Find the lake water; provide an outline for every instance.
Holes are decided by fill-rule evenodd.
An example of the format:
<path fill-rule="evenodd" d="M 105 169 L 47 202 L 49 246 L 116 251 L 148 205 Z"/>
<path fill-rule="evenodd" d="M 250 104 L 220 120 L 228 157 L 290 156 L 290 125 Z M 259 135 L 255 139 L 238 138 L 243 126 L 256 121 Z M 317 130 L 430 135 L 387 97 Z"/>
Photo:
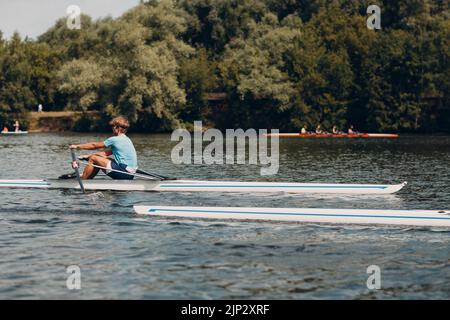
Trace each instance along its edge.
<path fill-rule="evenodd" d="M 247 222 L 170 219 L 136 216 L 131 207 L 136 204 L 203 206 L 235 206 L 406 209 L 450 209 L 450 137 L 405 136 L 397 140 L 357 139 L 280 139 L 280 170 L 276 176 L 265 178 L 259 175 L 260 167 L 240 165 L 217 166 L 195 165 L 172 165 L 170 155 L 172 145 L 169 135 L 130 135 L 135 143 L 142 168 L 179 178 L 253 181 L 258 180 L 340 183 L 397 183 L 408 180 L 409 185 L 397 194 L 386 196 L 327 196 L 272 194 L 264 195 L 205 193 L 179 193 L 107 192 L 82 195 L 77 191 L 0 189 L 0 299 L 315 299 L 391 299 L 450 298 L 450 230 L 434 228 L 343 226 L 289 223 Z M 41 178 L 54 177 L 71 171 L 68 144 L 103 139 L 106 135 L 70 134 L 31 134 L 27 136 L 0 137 L 0 179 Z M 77 264 L 81 270 L 81 290 L 68 290 L 66 267 Z M 381 290 L 367 290 L 367 268 L 372 264 L 381 268 Z"/>

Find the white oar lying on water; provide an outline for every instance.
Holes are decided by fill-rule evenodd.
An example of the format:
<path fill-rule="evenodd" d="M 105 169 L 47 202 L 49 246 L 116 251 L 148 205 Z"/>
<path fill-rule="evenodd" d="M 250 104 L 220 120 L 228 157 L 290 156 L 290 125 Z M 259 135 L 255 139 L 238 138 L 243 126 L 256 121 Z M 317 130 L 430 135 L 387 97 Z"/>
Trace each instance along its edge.
<path fill-rule="evenodd" d="M 323 209 L 301 208 L 269 208 L 247 207 L 205 207 L 149 206 L 134 206 L 134 210 L 138 214 L 156 216 L 186 218 L 217 219 L 276 221 L 316 223 L 341 224 L 396 225 L 423 226 L 439 226 L 450 227 L 450 210 L 441 210 L 437 211 L 425 210 L 387 210 L 357 209 Z"/>

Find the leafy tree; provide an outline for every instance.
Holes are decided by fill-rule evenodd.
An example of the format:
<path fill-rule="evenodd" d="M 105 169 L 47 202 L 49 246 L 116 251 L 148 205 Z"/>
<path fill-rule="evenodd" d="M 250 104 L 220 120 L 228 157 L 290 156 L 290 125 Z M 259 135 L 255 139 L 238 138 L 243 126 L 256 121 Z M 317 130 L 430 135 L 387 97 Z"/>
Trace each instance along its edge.
<path fill-rule="evenodd" d="M 61 18 L 35 42 L 16 33 L 8 41 L 0 34 L 0 122 L 9 123 L 16 119 L 25 119 L 25 114 L 42 102 L 48 110 L 99 110 L 101 119 L 120 114 L 128 115 L 136 129 L 147 131 L 166 131 L 199 119 L 219 128 L 246 127 L 276 127 L 282 130 L 297 130 L 306 123 L 311 127 L 320 123 L 327 129 L 336 124 L 343 129 L 351 123 L 363 131 L 450 132 L 450 7 L 447 0 L 379 1 L 382 12 L 381 30 L 373 31 L 366 28 L 367 10 L 371 0 L 226 0 L 146 0 L 117 18 L 108 17 L 95 20 L 85 15 L 81 15 L 81 30 L 69 30 L 66 25 L 66 18 Z M 226 100 L 217 107 L 209 107 L 207 97 L 210 92 L 226 92 Z M 86 127 L 101 129 L 100 121 L 85 116 Z"/>
<path fill-rule="evenodd" d="M 285 110 L 290 106 L 292 97 L 295 93 L 294 85 L 289 78 L 285 57 L 286 53 L 291 50 L 296 39 L 302 35 L 299 29 L 301 21 L 293 17 L 280 23 L 275 15 L 267 14 L 260 23 L 250 23 L 248 27 L 251 31 L 248 38 L 238 37 L 227 46 L 223 61 L 220 68 L 228 91 L 250 108 L 245 116 L 240 114 L 235 120 L 239 123 L 238 117 L 249 123 L 252 116 L 251 106 L 254 102 L 255 108 L 263 108 L 277 112 Z M 256 100 L 262 101 L 265 107 L 257 106 Z"/>
<path fill-rule="evenodd" d="M 184 109 L 180 114 L 180 118 L 185 122 L 192 122 L 196 120 L 206 119 L 209 115 L 210 117 L 207 97 L 209 93 L 215 91 L 218 85 L 217 68 L 215 63 L 209 60 L 207 53 L 205 49 L 200 49 L 197 53 L 197 55 L 187 59 L 181 60 L 180 64 L 179 79 L 180 83 L 183 84 L 187 99 L 186 107 Z"/>
<path fill-rule="evenodd" d="M 268 12 L 265 1 L 259 0 L 180 0 L 180 5 L 189 15 L 188 21 L 189 25 L 185 35 L 186 41 L 194 45 L 204 47 L 210 50 L 214 54 L 220 54 L 225 48 L 226 44 L 236 37 L 246 37 L 252 30 L 248 25 L 254 22 L 259 22 Z"/>

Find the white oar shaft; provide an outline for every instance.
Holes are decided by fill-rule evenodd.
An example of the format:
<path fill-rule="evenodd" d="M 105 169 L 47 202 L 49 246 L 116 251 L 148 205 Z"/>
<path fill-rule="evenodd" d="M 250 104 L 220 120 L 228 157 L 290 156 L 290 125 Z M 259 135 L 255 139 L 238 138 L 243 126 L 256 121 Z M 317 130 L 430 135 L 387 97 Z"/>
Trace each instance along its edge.
<path fill-rule="evenodd" d="M 82 165 L 95 167 L 96 168 L 108 171 L 115 172 L 131 176 L 143 178 L 148 180 L 152 180 L 154 181 L 155 179 L 148 176 L 142 175 L 136 173 L 132 173 L 124 171 L 117 170 L 100 166 L 88 162 L 86 163 L 82 163 Z"/>

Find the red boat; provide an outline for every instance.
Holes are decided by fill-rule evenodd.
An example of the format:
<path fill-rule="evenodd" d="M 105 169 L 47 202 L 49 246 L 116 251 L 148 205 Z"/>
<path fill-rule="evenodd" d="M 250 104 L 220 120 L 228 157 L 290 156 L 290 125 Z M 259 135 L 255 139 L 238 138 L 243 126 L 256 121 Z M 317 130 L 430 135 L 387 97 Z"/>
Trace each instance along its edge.
<path fill-rule="evenodd" d="M 281 137 L 288 137 L 311 138 L 397 138 L 400 136 L 397 134 L 374 133 L 365 133 L 343 134 L 320 134 L 312 133 L 308 134 L 296 133 L 270 133 L 263 136 L 272 137 L 276 136 Z"/>

